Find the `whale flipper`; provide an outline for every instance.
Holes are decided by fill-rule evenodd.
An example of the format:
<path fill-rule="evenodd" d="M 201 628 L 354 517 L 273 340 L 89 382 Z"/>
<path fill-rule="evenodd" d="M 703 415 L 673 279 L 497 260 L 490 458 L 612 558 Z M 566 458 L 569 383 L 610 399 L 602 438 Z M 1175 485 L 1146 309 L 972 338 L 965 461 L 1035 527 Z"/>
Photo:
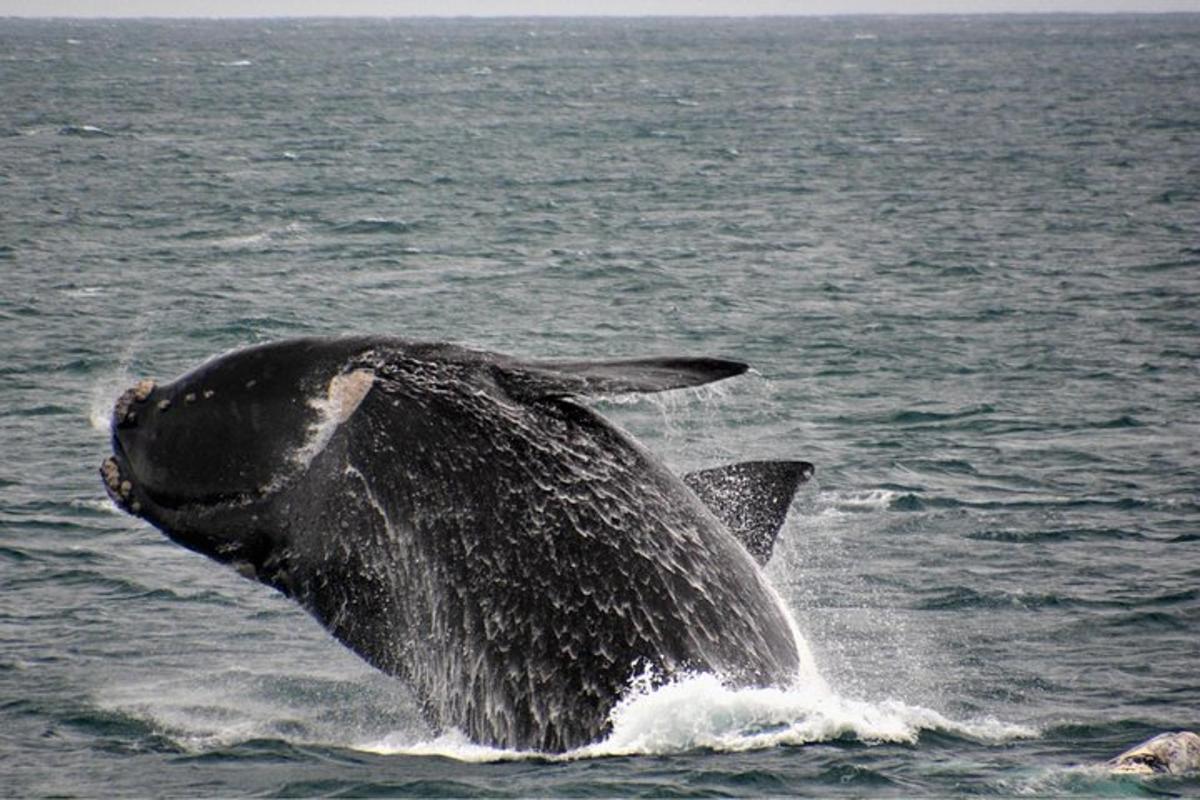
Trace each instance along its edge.
<path fill-rule="evenodd" d="M 495 365 L 495 377 L 512 396 L 525 400 L 599 394 L 649 393 L 698 386 L 742 374 L 748 369 L 748 364 L 730 360 L 711 358 L 665 357 L 606 361 L 521 361 L 511 358 Z"/>
<path fill-rule="evenodd" d="M 770 560 L 774 544 L 796 491 L 814 472 L 813 464 L 801 461 L 755 461 L 734 464 L 690 473 L 683 476 L 683 481 L 726 526 L 761 566 Z"/>

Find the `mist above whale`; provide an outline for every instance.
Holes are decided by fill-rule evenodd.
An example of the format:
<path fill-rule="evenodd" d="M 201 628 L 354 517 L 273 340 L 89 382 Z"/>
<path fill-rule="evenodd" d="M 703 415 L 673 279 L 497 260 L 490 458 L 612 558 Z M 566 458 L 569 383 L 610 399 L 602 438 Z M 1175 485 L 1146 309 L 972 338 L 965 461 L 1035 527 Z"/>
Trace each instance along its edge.
<path fill-rule="evenodd" d="M 113 454 L 100 469 L 108 492 L 119 506 L 147 520 L 183 546 L 225 563 L 294 599 L 344 644 L 377 668 L 411 683 L 430 723 L 460 728 L 477 743 L 556 752 L 594 741 L 606 733 L 611 708 L 639 675 L 661 680 L 686 672 L 711 672 L 736 685 L 786 685 L 798 675 L 802 655 L 788 615 L 761 571 L 795 491 L 813 472 L 801 461 L 748 462 L 677 477 L 639 443 L 572 398 L 586 395 L 660 391 L 708 383 L 745 372 L 746 365 L 718 358 L 663 358 L 616 361 L 527 361 L 450 345 L 377 337 L 295 339 L 262 345 L 217 357 L 165 386 L 143 381 L 118 399 L 113 414 Z"/>

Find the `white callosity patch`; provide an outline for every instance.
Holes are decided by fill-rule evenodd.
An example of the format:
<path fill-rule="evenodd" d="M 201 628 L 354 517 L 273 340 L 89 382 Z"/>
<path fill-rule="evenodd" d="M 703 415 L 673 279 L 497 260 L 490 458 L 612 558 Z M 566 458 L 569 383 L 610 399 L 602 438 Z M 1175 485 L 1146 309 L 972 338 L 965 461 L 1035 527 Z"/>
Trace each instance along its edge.
<path fill-rule="evenodd" d="M 1113 774 L 1141 775 L 1166 774 L 1187 774 L 1200 772 L 1200 736 L 1190 731 L 1180 731 L 1160 734 L 1119 755 L 1106 764 Z"/>
<path fill-rule="evenodd" d="M 371 370 L 359 369 L 337 375 L 330 380 L 326 394 L 312 399 L 308 404 L 318 412 L 318 418 L 310 428 L 306 441 L 293 455 L 293 461 L 301 468 L 306 468 L 325 447 L 337 429 L 353 415 L 374 383 L 375 375 Z"/>

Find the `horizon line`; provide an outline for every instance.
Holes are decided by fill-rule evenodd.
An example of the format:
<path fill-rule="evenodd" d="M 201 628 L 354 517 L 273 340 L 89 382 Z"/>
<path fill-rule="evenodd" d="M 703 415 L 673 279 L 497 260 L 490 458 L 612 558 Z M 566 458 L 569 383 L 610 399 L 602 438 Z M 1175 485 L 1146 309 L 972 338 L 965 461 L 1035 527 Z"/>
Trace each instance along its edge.
<path fill-rule="evenodd" d="M 783 19 L 859 17 L 885 18 L 908 17 L 1084 17 L 1200 15 L 1198 10 L 1086 10 L 966 11 L 895 11 L 756 13 L 715 14 L 711 13 L 649 13 L 641 14 L 596 12 L 574 14 L 544 13 L 482 14 L 469 13 L 421 14 L 344 13 L 264 14 L 229 15 L 225 14 L 135 14 L 123 15 L 101 14 L 0 14 L 0 20 L 38 20 L 45 21 L 68 20 L 146 21 L 169 20 L 311 20 L 324 19 L 445 20 L 512 20 L 659 19 Z"/>

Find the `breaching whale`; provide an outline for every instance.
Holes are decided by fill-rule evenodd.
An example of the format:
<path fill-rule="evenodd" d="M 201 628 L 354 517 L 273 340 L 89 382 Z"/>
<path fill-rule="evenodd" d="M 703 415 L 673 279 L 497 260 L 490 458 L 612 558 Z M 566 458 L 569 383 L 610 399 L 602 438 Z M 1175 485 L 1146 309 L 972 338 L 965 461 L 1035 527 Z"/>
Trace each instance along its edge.
<path fill-rule="evenodd" d="M 478 743 L 551 752 L 575 748 L 604 736 L 613 706 L 638 676 L 660 681 L 685 672 L 712 672 L 737 685 L 783 685 L 796 678 L 800 656 L 789 617 L 761 571 L 795 492 L 814 469 L 801 461 L 748 462 L 677 477 L 639 443 L 573 398 L 589 395 L 660 391 L 712 382 L 745 372 L 745 363 L 709 358 L 666 358 L 592 362 L 523 360 L 448 344 L 365 336 L 295 339 L 255 346 L 215 358 L 164 386 L 145 380 L 119 397 L 112 414 L 112 454 L 100 468 L 108 493 L 120 507 L 150 522 L 182 546 L 224 563 L 294 599 L 339 640 L 377 668 L 408 681 L 433 726 L 458 728 Z"/>

